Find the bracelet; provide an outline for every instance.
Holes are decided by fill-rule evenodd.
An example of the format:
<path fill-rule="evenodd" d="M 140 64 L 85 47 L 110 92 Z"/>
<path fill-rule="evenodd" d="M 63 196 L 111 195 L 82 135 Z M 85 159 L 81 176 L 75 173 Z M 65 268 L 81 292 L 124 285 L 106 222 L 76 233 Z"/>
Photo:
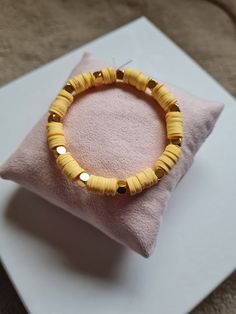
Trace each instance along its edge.
<path fill-rule="evenodd" d="M 88 72 L 77 75 L 69 80 L 52 103 L 49 109 L 49 116 L 47 126 L 47 138 L 49 149 L 53 152 L 56 159 L 56 164 L 67 178 L 75 182 L 80 186 L 85 187 L 89 190 L 101 194 L 112 195 L 128 193 L 133 195 L 159 182 L 163 176 L 169 173 L 180 157 L 181 151 L 181 144 L 183 136 L 183 127 L 182 114 L 176 98 L 169 92 L 165 86 L 150 78 L 139 71 L 132 69 L 116 70 L 110 66 L 94 73 Z M 115 178 L 107 178 L 90 174 L 86 172 L 66 149 L 66 140 L 65 140 L 62 120 L 73 101 L 76 95 L 94 86 L 99 86 L 103 84 L 111 84 L 117 81 L 131 85 L 144 92 L 149 89 L 153 97 L 165 112 L 168 144 L 162 154 L 157 160 L 153 166 L 123 180 L 119 180 Z"/>

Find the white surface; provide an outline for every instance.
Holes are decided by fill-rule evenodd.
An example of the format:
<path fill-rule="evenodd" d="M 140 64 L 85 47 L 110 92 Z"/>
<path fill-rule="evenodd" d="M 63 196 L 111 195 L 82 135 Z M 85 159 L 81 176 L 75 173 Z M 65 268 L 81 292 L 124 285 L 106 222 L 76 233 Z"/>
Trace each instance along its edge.
<path fill-rule="evenodd" d="M 144 18 L 141 18 L 31 73 L 0 89 L 0 103 L 4 110 L 1 117 L 0 134 L 1 162 L 7 158 L 46 109 L 66 77 L 85 51 L 90 51 L 102 59 L 112 61 L 114 57 L 117 67 L 130 59 L 134 60 L 131 66 L 141 69 L 146 73 L 180 86 L 189 91 L 206 99 L 217 100 L 226 104 L 224 111 L 213 133 L 203 146 L 197 155 L 194 165 L 178 186 L 165 213 L 158 246 L 150 259 L 145 259 L 113 242 L 92 228 L 29 192 L 19 188 L 13 183 L 1 180 L 0 185 L 0 202 L 1 206 L 0 229 L 1 258 L 25 304 L 32 313 L 81 313 L 85 314 L 156 313 L 167 314 L 186 313 L 198 303 L 230 273 L 234 270 L 236 263 L 235 241 L 236 237 L 236 196 L 235 189 L 236 167 L 234 160 L 235 150 L 233 145 L 236 141 L 236 104 L 232 97 L 182 51 Z"/>

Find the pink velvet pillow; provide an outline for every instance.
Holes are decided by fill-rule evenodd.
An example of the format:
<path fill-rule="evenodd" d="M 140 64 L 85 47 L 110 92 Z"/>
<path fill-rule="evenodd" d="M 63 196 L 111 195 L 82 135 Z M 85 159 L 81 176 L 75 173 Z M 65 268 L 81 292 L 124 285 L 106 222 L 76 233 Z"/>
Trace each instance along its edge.
<path fill-rule="evenodd" d="M 163 212 L 173 189 L 192 164 L 194 155 L 212 130 L 217 119 L 223 107 L 223 104 L 201 100 L 176 87 L 168 86 L 179 101 L 183 112 L 184 128 L 183 153 L 180 159 L 169 175 L 165 176 L 159 184 L 132 197 L 128 195 L 118 195 L 114 197 L 96 195 L 81 188 L 66 179 L 57 168 L 54 159 L 47 146 L 46 134 L 47 112 L 40 120 L 30 133 L 26 137 L 13 155 L 0 167 L 0 176 L 5 179 L 13 180 L 58 206 L 98 228 L 110 237 L 134 250 L 144 256 L 148 257 L 154 248 Z M 128 86 L 114 85 L 112 86 L 91 89 L 79 96 L 65 118 L 65 134 L 68 144 L 68 149 L 87 171 L 97 175 L 124 178 L 151 166 L 164 149 L 166 138 L 164 116 L 162 111 L 151 97 Z M 74 70 L 71 75 L 86 71 L 94 71 L 105 66 L 86 53 L 79 64 Z"/>

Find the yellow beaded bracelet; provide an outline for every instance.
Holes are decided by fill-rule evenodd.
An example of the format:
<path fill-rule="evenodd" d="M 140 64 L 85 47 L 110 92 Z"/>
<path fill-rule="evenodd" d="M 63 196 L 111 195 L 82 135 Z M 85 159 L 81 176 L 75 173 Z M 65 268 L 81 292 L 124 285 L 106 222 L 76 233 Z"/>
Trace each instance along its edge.
<path fill-rule="evenodd" d="M 75 182 L 80 186 L 85 187 L 89 190 L 100 194 L 111 195 L 122 194 L 128 192 L 133 195 L 159 182 L 164 175 L 169 173 L 179 158 L 181 153 L 181 144 L 183 136 L 183 126 L 182 115 L 176 98 L 169 92 L 165 86 L 150 78 L 139 71 L 130 68 L 123 70 L 108 67 L 93 73 L 89 72 L 80 74 L 70 79 L 58 95 L 49 108 L 49 116 L 47 126 L 47 138 L 49 149 L 53 151 L 57 165 L 65 176 L 69 179 Z M 165 112 L 168 144 L 162 154 L 152 167 L 146 169 L 124 180 L 119 180 L 115 178 L 107 178 L 90 174 L 86 172 L 66 149 L 66 141 L 64 135 L 62 120 L 73 101 L 75 96 L 91 87 L 96 86 L 115 83 L 117 80 L 133 86 L 139 90 L 145 92 L 147 88 L 151 91 L 151 95 L 159 104 Z"/>

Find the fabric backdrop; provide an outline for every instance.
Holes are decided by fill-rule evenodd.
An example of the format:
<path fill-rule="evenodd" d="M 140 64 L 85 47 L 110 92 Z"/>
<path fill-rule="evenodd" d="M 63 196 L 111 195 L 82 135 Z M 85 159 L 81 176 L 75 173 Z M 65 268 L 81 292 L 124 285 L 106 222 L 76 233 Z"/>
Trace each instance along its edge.
<path fill-rule="evenodd" d="M 149 19 L 188 53 L 229 91 L 236 96 L 236 0 L 231 0 L 131 0 L 109 1 L 101 0 L 97 1 L 91 0 L 42 0 L 38 1 L 28 0 L 17 1 L 11 0 L 1 0 L 0 21 L 0 85 L 4 84 L 79 46 L 140 16 L 145 15 Z M 228 314 L 236 313 L 236 273 L 234 273 L 194 310 L 193 314 L 205 313 L 210 314 L 218 313 L 223 314 Z M 3 268 L 0 265 L 0 313 L 26 313 L 11 284 Z"/>

